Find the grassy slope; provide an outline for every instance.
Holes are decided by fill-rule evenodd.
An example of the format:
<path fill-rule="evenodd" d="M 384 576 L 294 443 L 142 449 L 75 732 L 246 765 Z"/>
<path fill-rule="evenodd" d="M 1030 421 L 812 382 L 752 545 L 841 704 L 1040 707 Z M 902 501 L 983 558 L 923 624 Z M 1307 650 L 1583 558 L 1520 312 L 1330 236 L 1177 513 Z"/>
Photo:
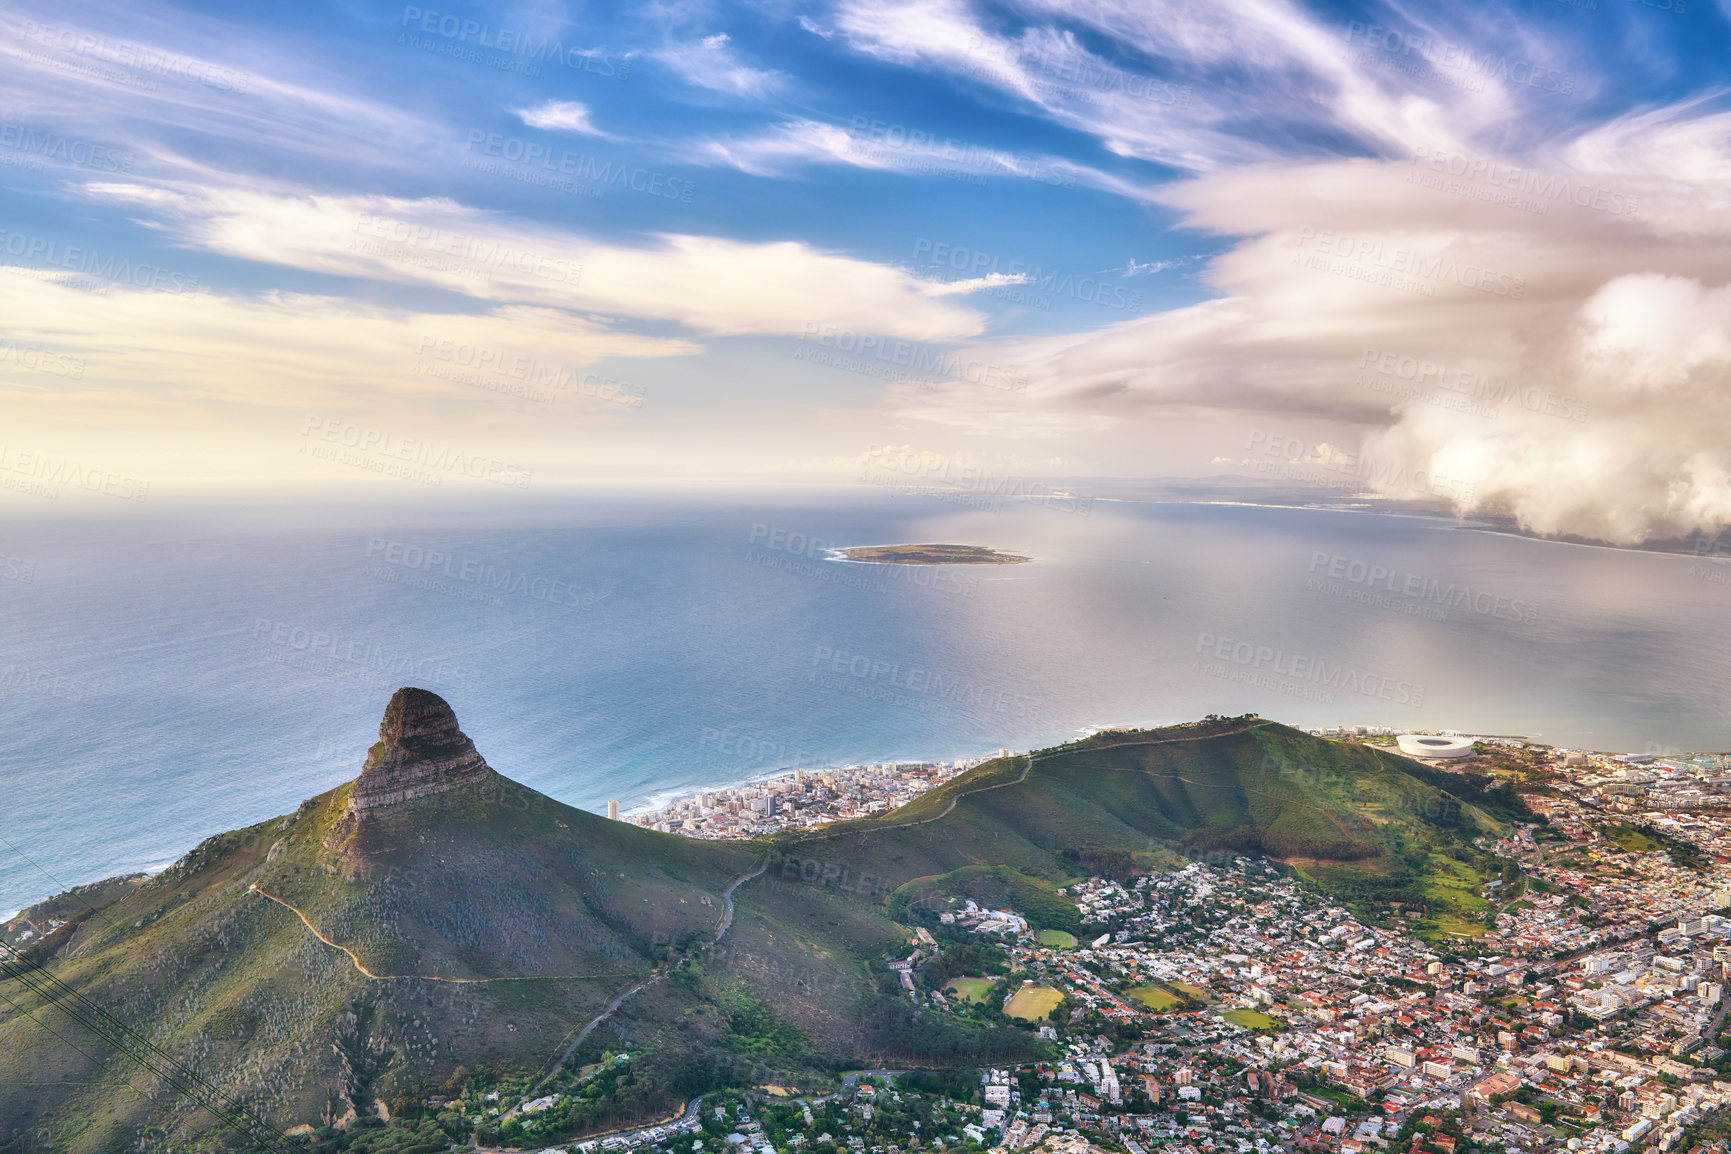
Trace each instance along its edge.
<path fill-rule="evenodd" d="M 768 852 L 770 872 L 738 889 L 734 931 L 680 979 L 660 982 L 625 1008 L 616 1024 L 636 1048 L 724 1046 L 752 1077 L 818 1058 L 889 1054 L 903 1039 L 937 1063 L 968 1051 L 952 1037 L 878 1011 L 907 1002 L 883 987 L 873 959 L 906 951 L 910 935 L 887 916 L 886 901 L 897 888 L 922 879 L 1047 893 L 1079 872 L 1062 851 L 1261 850 L 1307 859 L 1300 867 L 1331 888 L 1410 886 L 1411 865 L 1460 832 L 1495 824 L 1436 786 L 1487 802 L 1460 783 L 1391 755 L 1317 739 L 1270 723 L 1236 734 L 1225 724 L 1103 736 L 1039 756 L 1023 783 L 1024 757 L 994 760 L 888 816 L 748 843 L 695 842 L 604 820 L 509 784 L 484 796 L 449 795 L 412 804 L 361 836 L 342 826 L 343 788 L 309 802 L 293 815 L 217 838 L 78 926 L 53 960 L 56 972 L 224 1087 L 251 1086 L 255 1104 L 283 1122 L 310 1120 L 345 1101 L 438 1084 L 455 1065 L 533 1070 L 548 1062 L 578 1025 L 668 953 L 707 940 L 721 914 L 720 890 Z M 99 1083 L 58 1087 L 0 1085 L 0 1125 L 33 1130 L 47 1108 L 69 1151 L 97 1149 L 148 1120 L 184 1137 L 202 1123 L 126 1087 L 10 1008 L 0 1004 L 0 1082 Z M 253 884 L 295 905 L 377 974 L 422 976 L 370 981 L 342 954 L 315 940 L 291 912 L 247 890 Z M 98 1055 L 101 1044 L 27 1001 L 73 1041 Z M 532 979 L 465 985 L 428 977 Z"/>
<path fill-rule="evenodd" d="M 648 969 L 667 944 L 709 939 L 720 917 L 720 890 L 754 860 L 749 846 L 694 842 L 604 820 L 515 787 L 483 795 L 455 793 L 398 808 L 390 821 L 355 838 L 338 825 L 345 787 L 305 804 L 296 814 L 212 839 L 120 901 L 86 919 L 52 964 L 56 974 L 223 1088 L 249 1087 L 252 1104 L 279 1121 L 316 1121 L 342 1091 L 366 1100 L 441 1082 L 456 1064 L 534 1067 L 548 1062 L 567 1033 Z M 50 1112 L 68 1150 L 95 1149 L 146 1122 L 197 1132 L 209 1118 L 160 1108 L 8 1006 L 0 1005 L 0 1124 L 17 1128 Z M 350 948 L 381 980 L 368 980 L 343 953 L 316 941 L 292 912 L 249 891 L 252 884 L 299 907 L 326 936 Z M 22 1005 L 96 1058 L 105 1055 L 101 1041 L 29 998 Z M 400 975 L 527 980 L 461 984 Z M 10 1085 L 48 1081 L 96 1084 L 55 1087 Z M 135 1068 L 120 1059 L 112 1067 L 123 1077 Z"/>
<path fill-rule="evenodd" d="M 887 892 L 903 887 L 909 901 L 926 895 L 937 878 L 969 878 L 1004 866 L 1048 884 L 1069 881 L 1081 871 L 1061 855 L 1066 850 L 1176 851 L 1192 856 L 1210 851 L 1263 853 L 1295 862 L 1311 879 L 1344 896 L 1372 901 L 1423 893 L 1425 864 L 1436 846 L 1458 850 L 1473 834 L 1501 829 L 1490 808 L 1504 800 L 1480 792 L 1471 779 L 1432 772 L 1402 757 L 1354 744 L 1329 742 L 1271 722 L 1247 728 L 1222 724 L 1106 735 L 1038 754 L 1021 782 L 1027 758 L 995 759 L 889 815 L 779 836 L 772 845 L 782 873 L 819 885 Z"/>

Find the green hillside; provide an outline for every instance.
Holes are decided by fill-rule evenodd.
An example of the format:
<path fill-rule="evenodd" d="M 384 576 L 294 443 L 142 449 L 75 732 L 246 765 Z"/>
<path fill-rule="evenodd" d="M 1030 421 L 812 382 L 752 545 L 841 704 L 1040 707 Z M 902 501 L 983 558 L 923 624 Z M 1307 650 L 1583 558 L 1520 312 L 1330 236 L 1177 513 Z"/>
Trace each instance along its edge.
<path fill-rule="evenodd" d="M 171 868 L 86 919 L 54 957 L 54 974 L 268 1117 L 316 1122 L 441 1085 L 459 1063 L 473 1069 L 550 1062 L 568 1034 L 671 952 L 711 940 L 721 915 L 720 891 L 754 861 L 748 845 L 691 842 L 611 822 L 502 782 L 505 788 L 460 790 L 409 804 L 359 835 L 339 833 L 348 786 L 305 803 L 296 814 L 208 840 Z M 68 1149 L 104 1149 L 116 1134 L 165 1119 L 147 1094 L 117 1092 L 112 1079 L 67 1087 L 58 1103 L 27 1073 L 53 1070 L 75 1083 L 98 1071 L 67 1043 L 103 1057 L 99 1038 L 27 999 L 20 1004 L 69 1036 L 64 1042 L 5 1006 L 0 1014 L 0 1119 L 52 1111 Z M 190 1134 L 211 1120 L 195 1113 L 178 1119 Z"/>
<path fill-rule="evenodd" d="M 1224 853 L 1260 854 L 1283 860 L 1327 890 L 1374 915 L 1395 901 L 1455 911 L 1456 900 L 1432 882 L 1443 869 L 1434 858 L 1474 859 L 1473 837 L 1501 832 L 1502 820 L 1519 812 L 1519 801 L 1472 776 L 1442 773 L 1383 750 L 1323 740 L 1260 718 L 1240 718 L 1149 731 L 1113 732 L 1031 755 L 994 760 L 889 815 L 782 835 L 774 842 L 785 873 L 847 891 L 847 878 L 796 868 L 805 859 L 851 864 L 856 893 L 863 878 L 875 892 L 931 887 L 938 878 L 964 879 L 971 868 L 1011 869 L 1038 883 L 1062 883 L 1092 871 L 1113 873 L 1112 863 Z M 967 886 L 950 885 L 946 891 L 968 897 Z"/>
<path fill-rule="evenodd" d="M 970 1065 L 1026 1059 L 1041 1049 L 1030 1029 L 913 1006 L 884 962 L 912 949 L 912 930 L 952 897 L 1014 908 L 1046 930 L 1080 930 L 1076 907 L 1055 888 L 1089 871 L 1114 873 L 1200 854 L 1244 851 L 1282 857 L 1322 885 L 1374 912 L 1416 897 L 1440 933 L 1467 923 L 1476 894 L 1471 836 L 1498 829 L 1498 807 L 1517 804 L 1468 777 L 1436 773 L 1384 752 L 1324 741 L 1253 717 L 1095 739 L 984 765 L 889 816 L 748 842 L 698 842 L 601 819 L 516 785 L 484 765 L 440 700 L 428 693 L 388 718 L 360 779 L 304 803 L 295 813 L 208 840 L 160 875 L 89 888 L 46 904 L 69 922 L 28 955 L 207 1085 L 211 1097 L 237 1100 L 272 1129 L 316 1128 L 384 1109 L 412 1115 L 469 1085 L 497 1086 L 504 1097 L 585 1083 L 556 1121 L 569 1136 L 660 1113 L 684 1096 L 722 1084 L 811 1084 L 848 1065 Z M 186 1150 L 239 1141 L 162 1077 L 115 1051 L 115 1038 L 52 1006 L 15 976 L 0 1003 L 0 1150 L 49 1132 L 55 1151 Z M 601 1054 L 628 1050 L 640 1059 L 598 1075 Z"/>

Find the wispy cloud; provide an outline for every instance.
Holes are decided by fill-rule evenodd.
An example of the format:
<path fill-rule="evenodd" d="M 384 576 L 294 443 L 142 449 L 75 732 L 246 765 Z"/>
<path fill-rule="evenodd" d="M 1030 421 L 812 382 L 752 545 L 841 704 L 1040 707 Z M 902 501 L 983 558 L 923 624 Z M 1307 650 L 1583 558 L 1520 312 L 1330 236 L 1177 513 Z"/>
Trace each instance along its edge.
<path fill-rule="evenodd" d="M 1552 63 L 1544 44 L 1528 38 L 1474 44 L 1474 34 L 1404 21 L 1394 54 L 1362 34 L 1365 23 L 1331 25 L 1287 0 L 1177 0 L 1154 8 L 1128 0 L 1039 0 L 1018 10 L 1020 29 L 1009 28 L 1002 12 L 988 23 L 966 0 L 841 0 L 835 11 L 836 26 L 856 51 L 912 68 L 933 69 L 1014 98 L 1054 123 L 1091 135 L 1111 152 L 1192 172 L 1293 157 L 1315 158 L 1343 150 L 1396 154 L 1418 138 L 1458 144 L 1508 121 L 1511 104 L 1508 64 L 1521 76 Z M 1111 55 L 1087 47 L 1077 30 L 1113 46 Z M 1461 47 L 1479 51 L 1472 66 L 1457 63 Z M 1489 68 L 1475 67 L 1480 57 L 1494 61 Z"/>
<path fill-rule="evenodd" d="M 373 97 L 303 53 L 262 36 L 233 38 L 208 45 L 196 22 L 176 39 L 153 39 L 151 27 L 136 33 L 72 16 L 31 19 L 16 13 L 0 15 L 0 109 L 36 129 L 60 131 L 77 138 L 122 141 L 140 169 L 197 171 L 219 155 L 226 165 L 273 167 L 290 155 L 319 170 L 375 170 L 414 163 L 441 134 L 433 117 Z"/>
<path fill-rule="evenodd" d="M 595 126 L 589 108 L 584 104 L 573 101 L 547 100 L 535 106 L 511 110 L 529 127 L 552 131 L 565 131 L 615 142 L 620 138 Z"/>
<path fill-rule="evenodd" d="M 1157 274 L 1196 263 L 1201 258 L 1193 256 L 1170 259 L 1139 262 L 1132 258 L 1127 259 L 1125 265 L 1120 268 L 1102 270 L 1102 272 L 1118 272 L 1122 277 L 1127 278 Z"/>
<path fill-rule="evenodd" d="M 680 43 L 661 49 L 655 56 L 691 85 L 733 96 L 756 100 L 761 99 L 780 89 L 788 77 L 779 71 L 755 68 L 740 61 L 728 35 L 717 32 L 693 42 Z"/>
<path fill-rule="evenodd" d="M 438 342 L 504 352 L 580 369 L 606 358 L 691 357 L 701 347 L 686 339 L 640 335 L 558 310 L 515 305 L 447 311 L 380 307 L 332 295 L 274 292 L 251 295 L 164 292 L 125 286 L 94 285 L 76 275 L 0 263 L 0 300 L 9 341 L 33 347 L 77 349 L 85 367 L 76 384 L 85 401 L 150 411 L 179 403 L 290 410 L 311 405 L 381 406 L 411 400 L 438 409 L 461 408 L 476 395 L 448 377 L 429 376 L 417 361 Z M 71 386 L 56 379 L 53 397 L 41 393 L 43 376 L 0 361 L 0 383 L 12 404 L 64 401 Z"/>
<path fill-rule="evenodd" d="M 1157 199 L 1157 183 L 1130 179 L 1047 152 L 1021 151 L 972 140 L 936 135 L 907 125 L 872 122 L 862 117 L 841 125 L 796 118 L 753 133 L 703 139 L 676 147 L 679 155 L 688 163 L 732 167 L 752 175 L 769 178 L 788 177 L 814 165 L 838 165 L 923 178 L 984 185 L 991 180 L 1027 180 L 1054 187 L 1095 189 L 1146 203 Z"/>
<path fill-rule="evenodd" d="M 141 183 L 91 182 L 85 191 L 95 201 L 147 209 L 182 245 L 228 256 L 333 275 L 439 288 L 477 300 L 534 305 L 680 323 L 710 334 L 800 333 L 810 325 L 835 325 L 922 340 L 953 339 L 981 332 L 983 315 L 939 300 L 941 293 L 900 269 L 826 252 L 795 242 L 753 243 L 712 236 L 664 234 L 642 247 L 600 241 L 565 229 L 471 208 L 451 200 L 344 196 L 217 185 L 150 186 Z"/>

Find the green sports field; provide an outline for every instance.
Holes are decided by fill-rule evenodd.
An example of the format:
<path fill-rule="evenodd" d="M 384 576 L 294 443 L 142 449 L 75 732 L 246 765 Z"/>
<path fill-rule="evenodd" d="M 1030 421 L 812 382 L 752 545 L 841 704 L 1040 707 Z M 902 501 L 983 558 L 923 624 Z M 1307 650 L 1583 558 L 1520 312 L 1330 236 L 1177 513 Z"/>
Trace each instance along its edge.
<path fill-rule="evenodd" d="M 1151 1010 L 1158 1012 L 1164 1011 L 1182 1003 L 1182 999 L 1171 991 L 1155 986 L 1140 986 L 1126 990 L 1126 995 Z"/>
<path fill-rule="evenodd" d="M 1055 988 L 1042 986 L 1025 986 L 1010 998 L 1004 1012 L 1011 1017 L 1032 1021 L 1044 1019 L 1063 1001 L 1063 994 Z"/>
<path fill-rule="evenodd" d="M 992 979 L 977 977 L 958 977 L 950 980 L 944 988 L 953 992 L 965 1001 L 976 1003 L 984 1001 L 991 991 L 995 983 Z"/>

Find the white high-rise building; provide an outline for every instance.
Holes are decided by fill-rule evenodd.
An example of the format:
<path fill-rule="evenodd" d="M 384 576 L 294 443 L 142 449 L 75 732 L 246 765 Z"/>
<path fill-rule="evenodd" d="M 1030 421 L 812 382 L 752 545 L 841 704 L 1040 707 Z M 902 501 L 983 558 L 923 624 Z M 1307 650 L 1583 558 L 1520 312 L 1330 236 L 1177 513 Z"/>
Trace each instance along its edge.
<path fill-rule="evenodd" d="M 616 800 L 609 800 L 607 815 L 610 820 L 619 820 L 619 802 Z"/>

